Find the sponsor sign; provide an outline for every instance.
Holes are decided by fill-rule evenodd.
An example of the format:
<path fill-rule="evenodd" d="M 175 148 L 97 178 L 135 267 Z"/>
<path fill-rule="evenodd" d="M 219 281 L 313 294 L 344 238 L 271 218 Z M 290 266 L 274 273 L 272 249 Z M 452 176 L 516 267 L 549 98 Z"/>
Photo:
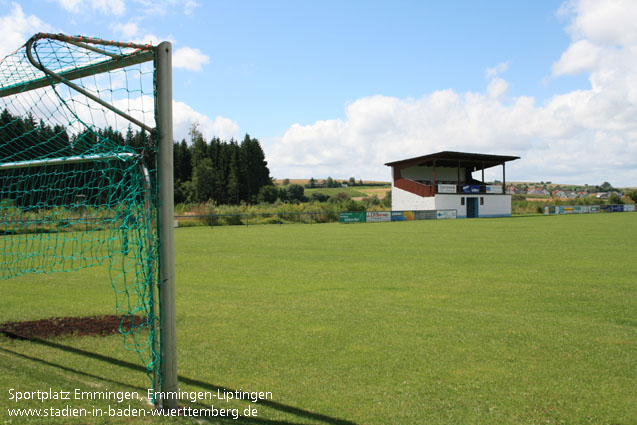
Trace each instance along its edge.
<path fill-rule="evenodd" d="M 434 210 L 423 210 L 419 211 L 414 211 L 414 216 L 415 220 L 425 220 L 436 219 L 436 211 Z"/>
<path fill-rule="evenodd" d="M 391 214 L 391 221 L 413 221 L 415 217 L 414 216 L 414 212 L 412 211 L 392 211 Z"/>
<path fill-rule="evenodd" d="M 456 193 L 457 188 L 455 184 L 438 184 L 438 193 Z"/>
<path fill-rule="evenodd" d="M 560 214 L 560 207 L 558 206 L 545 206 L 544 209 L 544 214 L 547 215 L 551 215 Z"/>
<path fill-rule="evenodd" d="M 634 212 L 635 210 L 635 205 L 633 204 L 627 204 L 625 205 L 624 206 L 624 212 Z"/>
<path fill-rule="evenodd" d="M 366 212 L 341 212 L 343 213 L 339 213 L 339 222 L 342 223 L 365 222 L 366 220 Z"/>
<path fill-rule="evenodd" d="M 463 185 L 462 188 L 463 192 L 466 193 L 480 193 L 480 190 L 481 186 L 479 185 Z"/>
<path fill-rule="evenodd" d="M 612 205 L 612 212 L 624 212 L 624 205 Z"/>
<path fill-rule="evenodd" d="M 600 211 L 600 206 L 589 206 L 589 212 L 592 213 L 599 213 Z"/>
<path fill-rule="evenodd" d="M 503 189 L 502 185 L 487 185 L 486 188 L 486 193 L 496 193 L 500 194 L 503 193 Z"/>
<path fill-rule="evenodd" d="M 455 210 L 437 210 L 436 214 L 436 218 L 439 219 L 456 219 L 457 217 L 457 211 Z"/>
<path fill-rule="evenodd" d="M 369 222 L 386 222 L 391 221 L 391 213 L 388 211 L 374 211 L 372 212 L 367 212 L 366 215 L 366 221 Z"/>
<path fill-rule="evenodd" d="M 588 211 L 588 209 L 583 206 L 574 206 L 573 209 L 573 213 L 587 213 Z"/>
<path fill-rule="evenodd" d="M 560 209 L 560 214 L 572 214 L 574 211 L 573 207 L 571 206 L 561 206 Z"/>

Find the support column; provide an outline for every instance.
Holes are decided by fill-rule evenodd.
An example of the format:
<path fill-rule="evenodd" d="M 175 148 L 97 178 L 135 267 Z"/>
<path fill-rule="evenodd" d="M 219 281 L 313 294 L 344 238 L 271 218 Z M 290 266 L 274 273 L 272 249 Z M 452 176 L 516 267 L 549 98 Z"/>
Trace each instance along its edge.
<path fill-rule="evenodd" d="M 176 395 L 178 390 L 177 373 L 176 342 L 175 266 L 174 261 L 174 230 L 173 226 L 174 214 L 173 149 L 172 79 L 172 47 L 170 42 L 163 42 L 156 47 L 155 65 L 156 69 L 155 81 L 156 91 L 157 129 L 159 140 L 158 152 L 159 200 L 159 281 L 160 315 L 162 392 L 174 392 L 176 397 L 166 397 L 161 400 L 164 409 L 178 409 L 178 399 Z"/>
<path fill-rule="evenodd" d="M 436 178 L 436 160 L 433 160 L 433 191 L 434 195 L 435 195 L 437 187 Z"/>
<path fill-rule="evenodd" d="M 504 161 L 502 165 L 503 169 L 503 178 L 502 182 L 503 188 L 502 187 L 503 193 L 506 193 L 506 187 L 505 170 L 505 164 Z"/>
<path fill-rule="evenodd" d="M 457 181 L 456 192 L 457 194 L 459 189 L 460 183 L 460 162 L 458 159 L 457 166 Z"/>

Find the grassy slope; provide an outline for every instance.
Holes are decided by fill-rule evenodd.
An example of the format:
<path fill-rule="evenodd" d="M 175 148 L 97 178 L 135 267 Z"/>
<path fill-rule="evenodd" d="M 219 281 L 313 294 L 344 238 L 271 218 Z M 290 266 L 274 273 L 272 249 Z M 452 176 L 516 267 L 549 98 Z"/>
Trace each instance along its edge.
<path fill-rule="evenodd" d="M 355 186 L 343 188 L 321 188 L 305 189 L 305 195 L 309 197 L 313 193 L 321 193 L 330 196 L 343 192 L 354 198 L 360 198 L 370 196 L 376 194 L 381 200 L 389 190 L 391 192 L 391 185 L 386 186 Z"/>
<path fill-rule="evenodd" d="M 259 407 L 259 418 L 303 423 L 338 423 L 336 419 L 366 424 L 507 423 L 631 424 L 637 422 L 635 358 L 637 354 L 635 249 L 637 245 L 637 213 L 344 225 L 339 224 L 177 229 L 179 359 L 182 390 L 209 390 L 219 386 L 273 392 L 276 405 Z M 0 389 L 17 388 L 32 389 L 81 386 L 114 389 L 147 386 L 143 373 L 87 354 L 92 352 L 134 363 L 136 359 L 122 351 L 118 337 L 55 340 L 57 347 L 0 338 Z M 110 313 L 112 302 L 110 289 L 98 280 L 97 268 L 77 273 L 24 277 L 3 283 L 0 321 L 68 314 Z M 3 410 L 11 403 L 3 396 L 0 406 Z"/>

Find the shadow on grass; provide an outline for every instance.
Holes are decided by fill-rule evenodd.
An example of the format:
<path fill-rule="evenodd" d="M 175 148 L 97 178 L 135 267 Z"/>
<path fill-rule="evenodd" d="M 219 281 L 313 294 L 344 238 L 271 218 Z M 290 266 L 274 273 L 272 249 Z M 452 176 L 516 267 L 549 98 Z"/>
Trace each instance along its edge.
<path fill-rule="evenodd" d="M 146 369 L 142 366 L 121 360 L 51 341 L 38 338 L 28 339 L 29 342 L 102 361 L 139 372 L 145 373 Z M 322 423 L 332 425 L 356 425 L 354 422 L 329 416 L 269 400 L 257 400 L 256 404 L 312 420 L 312 423 Z M 46 360 L 30 356 L 0 347 L 0 351 L 31 361 L 94 379 L 134 389 L 146 393 L 147 389 L 130 385 L 123 382 L 92 374 Z M 240 416 L 237 420 L 231 418 L 209 417 L 201 417 L 197 418 L 214 420 L 218 423 L 233 423 L 275 425 L 298 425 L 304 422 L 292 422 Z M 216 385 L 180 375 L 178 378 L 180 382 L 210 391 L 218 391 L 235 392 L 230 388 Z M 25 339 L 7 332 L 2 333 L 12 339 Z M 208 408 L 211 406 L 201 403 L 192 403 L 200 408 Z"/>

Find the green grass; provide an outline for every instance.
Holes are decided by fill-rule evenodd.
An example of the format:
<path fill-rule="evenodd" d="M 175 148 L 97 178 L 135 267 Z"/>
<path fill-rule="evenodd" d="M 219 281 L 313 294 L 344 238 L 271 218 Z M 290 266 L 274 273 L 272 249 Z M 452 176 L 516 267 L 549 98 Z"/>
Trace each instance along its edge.
<path fill-rule="evenodd" d="M 309 197 L 314 193 L 319 193 L 331 196 L 341 193 L 346 193 L 348 196 L 353 198 L 358 197 L 366 197 L 375 194 L 381 199 L 384 197 L 386 192 L 391 190 L 391 185 L 384 186 L 357 186 L 333 188 L 319 188 L 305 189 L 305 195 Z"/>
<path fill-rule="evenodd" d="M 259 420 L 241 423 L 278 424 L 632 424 L 637 423 L 637 319 L 637 270 L 635 266 L 637 242 L 637 213 L 387 223 L 191 228 L 176 229 L 178 334 L 180 390 L 207 391 L 218 387 L 272 392 L 274 404 L 258 404 Z M 142 389 L 149 386 L 133 355 L 122 350 L 120 337 L 101 338 L 66 338 L 37 343 L 0 338 L 0 418 L 7 422 L 6 407 L 33 407 L 39 404 L 8 402 L 8 389 L 36 390 L 45 388 Z M 1 282 L 0 321 L 67 315 L 105 314 L 114 311 L 111 290 L 98 267 L 73 273 L 27 276 Z M 31 423 L 118 423 L 114 420 L 83 418 Z M 119 423 L 152 423 L 149 419 L 119 421 Z M 244 408 L 248 403 L 238 402 L 230 405 Z"/>

